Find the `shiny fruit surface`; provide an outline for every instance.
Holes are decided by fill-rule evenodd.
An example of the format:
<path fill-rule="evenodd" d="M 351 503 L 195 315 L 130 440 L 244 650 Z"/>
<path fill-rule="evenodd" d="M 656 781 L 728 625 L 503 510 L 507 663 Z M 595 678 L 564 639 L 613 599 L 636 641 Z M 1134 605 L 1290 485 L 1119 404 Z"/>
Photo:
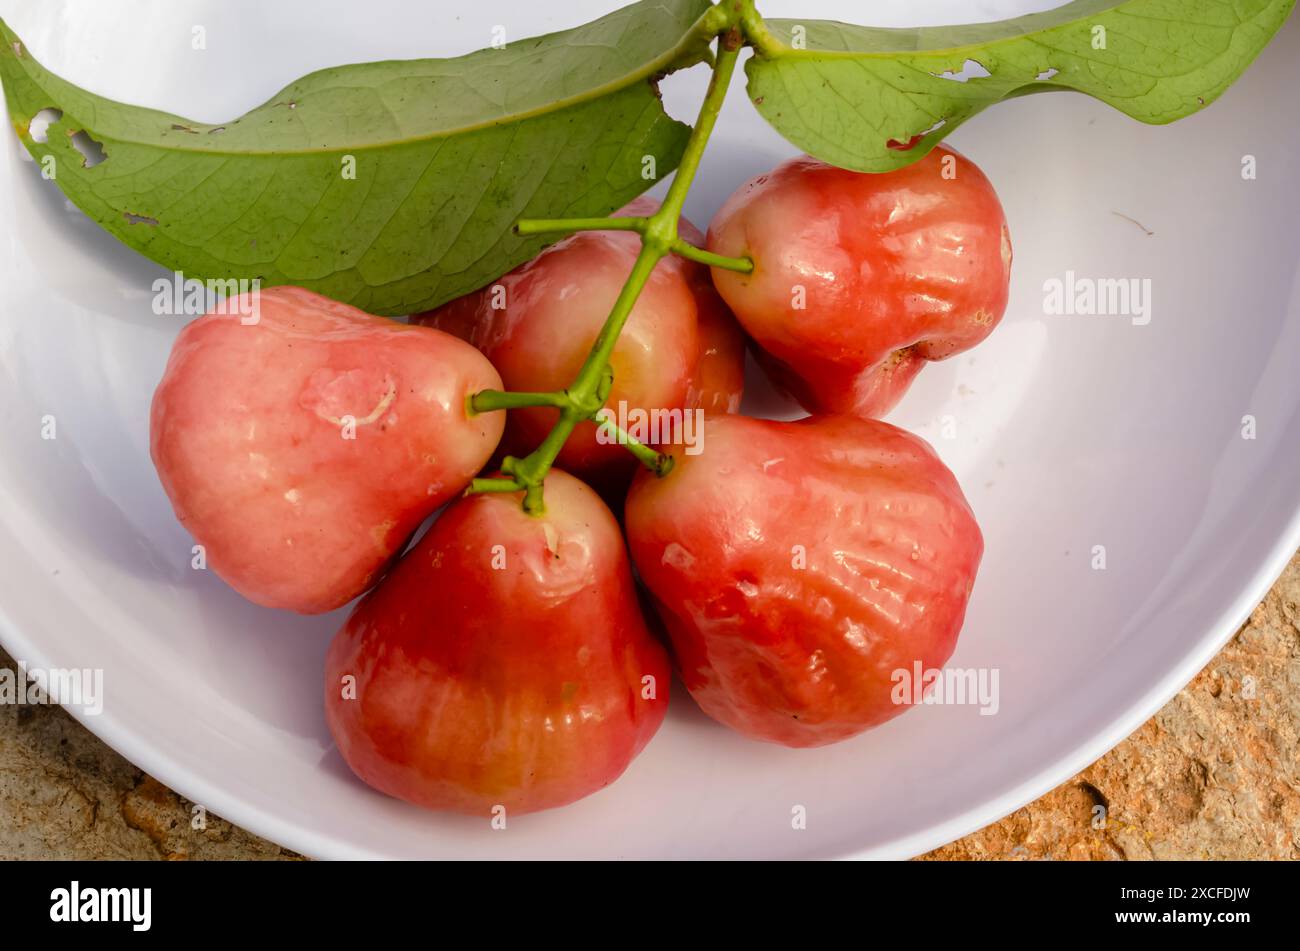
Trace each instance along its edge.
<path fill-rule="evenodd" d="M 975 346 L 992 332 L 1007 307 L 1012 251 L 1005 215 L 991 184 L 974 162 L 941 145 L 913 165 L 881 175 L 846 171 L 805 156 L 790 161 L 746 184 L 727 201 L 710 226 L 709 249 L 722 255 L 751 258 L 756 266 L 749 275 L 714 268 L 714 283 L 760 351 L 756 356 L 769 374 L 810 412 L 839 412 L 877 418 L 893 408 L 927 361 L 940 360 Z"/>
<path fill-rule="evenodd" d="M 523 512 L 519 494 L 469 496 L 448 507 L 421 540 L 356 608 L 329 648 L 325 676 L 326 717 L 341 754 L 359 777 L 382 792 L 425 807 L 488 816 L 497 805 L 514 814 L 561 806 L 599 790 L 619 777 L 658 729 L 667 708 L 670 675 L 666 652 L 645 627 L 619 526 L 594 491 L 572 476 L 554 469 L 546 480 L 546 513 L 538 517 Z"/>
<path fill-rule="evenodd" d="M 816 746 L 845 739 L 904 711 L 893 695 L 898 671 L 939 669 L 954 650 L 983 548 L 982 535 L 954 477 L 924 441 L 884 422 L 839 416 L 783 422 L 720 415 L 706 420 L 702 454 L 675 454 L 676 467 L 665 479 L 639 474 L 626 500 L 625 524 L 633 560 L 670 635 L 678 668 L 688 690 L 707 714 L 748 736 L 792 746 Z"/>
<path fill-rule="evenodd" d="M 466 397 L 475 391 L 500 386 L 499 375 L 482 355 L 451 335 L 373 316 L 299 288 L 277 287 L 257 291 L 256 305 L 198 317 L 179 333 L 151 407 L 151 456 L 177 517 L 201 547 L 206 564 L 246 598 L 265 606 L 316 614 L 338 608 L 366 590 L 426 516 L 460 492 L 491 456 L 503 431 L 500 415 L 467 416 Z"/>

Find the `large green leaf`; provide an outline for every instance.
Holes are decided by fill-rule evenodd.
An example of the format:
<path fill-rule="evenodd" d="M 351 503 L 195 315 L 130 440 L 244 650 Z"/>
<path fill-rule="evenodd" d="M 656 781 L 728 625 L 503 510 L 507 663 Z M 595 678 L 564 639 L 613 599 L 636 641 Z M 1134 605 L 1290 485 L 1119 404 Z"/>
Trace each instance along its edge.
<path fill-rule="evenodd" d="M 709 37 L 698 25 L 709 0 L 645 0 L 585 26 L 456 58 L 352 65 L 312 73 L 239 119 L 212 126 L 104 99 L 66 82 L 43 68 L 1 20 L 0 73 L 12 123 L 37 162 L 53 155 L 56 182 L 73 202 L 118 238 L 151 258 L 195 278 L 261 278 L 265 284 L 298 284 L 377 313 L 398 314 L 429 307 L 474 289 L 535 254 L 543 241 L 512 235 L 511 225 L 519 218 L 607 215 L 654 183 L 643 176 L 643 158 L 654 156 L 661 177 L 676 167 L 690 129 L 666 116 L 654 85 L 659 75 L 707 58 Z M 106 159 L 87 168 L 70 136 L 81 131 L 102 144 Z M 28 124 L 46 108 L 62 111 L 43 143 L 34 140 Z"/>
<path fill-rule="evenodd" d="M 1055 10 L 995 23 L 938 28 L 884 29 L 815 21 L 767 20 L 770 36 L 747 65 L 750 97 L 761 114 L 792 143 L 827 162 L 861 171 L 884 172 L 914 161 L 968 118 L 1001 99 L 1033 92 L 1068 89 L 1087 93 L 1146 123 L 1166 123 L 1195 112 L 1212 102 L 1241 74 L 1285 20 L 1296 0 L 1077 0 Z"/>

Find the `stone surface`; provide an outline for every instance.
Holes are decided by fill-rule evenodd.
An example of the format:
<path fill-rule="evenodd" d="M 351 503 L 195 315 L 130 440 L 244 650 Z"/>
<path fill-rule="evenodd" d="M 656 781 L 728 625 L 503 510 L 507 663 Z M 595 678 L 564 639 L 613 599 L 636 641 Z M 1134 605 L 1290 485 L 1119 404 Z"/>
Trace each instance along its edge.
<path fill-rule="evenodd" d="M 997 823 L 927 855 L 924 859 L 1061 859 L 1300 858 L 1300 771 L 1297 767 L 1300 714 L 1300 559 L 1298 555 L 1261 605 L 1220 655 L 1156 716 L 1106 756 L 1046 796 Z M 282 859 L 299 857 L 209 814 L 196 816 L 194 806 L 115 754 L 56 706 L 0 706 L 0 858 Z M 14 667 L 12 660 L 0 651 L 0 666 Z"/>
<path fill-rule="evenodd" d="M 1042 798 L 993 825 L 924 856 L 933 859 L 1300 859 L 1300 741 L 1300 556 L 1296 557 L 1246 624 L 1216 658 L 1158 714 L 1106 756 Z"/>
<path fill-rule="evenodd" d="M 299 858 L 293 853 L 241 830 L 210 813 L 196 812 L 194 806 L 130 764 L 74 720 L 61 707 L 40 705 L 0 705 L 0 859 L 270 859 Z M 0 667 L 15 668 L 13 660 L 0 650 Z"/>

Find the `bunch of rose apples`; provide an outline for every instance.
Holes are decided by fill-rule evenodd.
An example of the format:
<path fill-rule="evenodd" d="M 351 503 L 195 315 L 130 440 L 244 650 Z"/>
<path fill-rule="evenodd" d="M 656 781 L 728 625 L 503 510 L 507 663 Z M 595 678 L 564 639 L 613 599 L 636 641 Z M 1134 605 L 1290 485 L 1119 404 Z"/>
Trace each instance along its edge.
<path fill-rule="evenodd" d="M 752 260 L 752 271 L 713 270 L 675 256 L 659 262 L 616 344 L 608 405 L 671 419 L 699 410 L 704 421 L 691 446 L 660 444 L 676 465 L 660 478 L 590 422 L 575 430 L 544 483 L 544 512 L 525 512 L 519 494 L 463 494 L 499 453 L 527 453 L 550 432 L 559 410 L 542 407 L 474 414 L 468 399 L 480 390 L 562 391 L 582 366 L 641 246 L 633 232 L 583 232 L 563 240 L 485 289 L 403 323 L 372 316 L 295 287 L 262 290 L 254 322 L 239 312 L 206 314 L 180 333 L 152 406 L 152 457 L 177 514 L 223 579 L 255 603 L 312 614 L 338 608 L 365 592 L 329 649 L 324 680 L 326 717 L 343 757 L 365 783 L 418 805 L 484 815 L 559 807 L 611 784 L 650 740 L 666 714 L 671 658 L 687 690 L 709 716 L 750 737 L 800 747 L 841 741 L 902 712 L 891 697 L 895 671 L 940 667 L 953 651 L 982 552 L 982 535 L 954 477 L 923 440 L 881 421 L 925 364 L 968 349 L 989 334 L 1006 308 L 1011 252 L 1003 211 L 987 179 L 968 159 L 941 147 L 902 171 L 859 175 L 801 157 L 747 184 L 725 204 L 706 237 L 682 221 L 682 236 L 720 255 Z M 784 423 L 739 416 L 746 334 L 760 365 L 812 415 Z M 422 539 L 406 548 L 423 521 L 446 505 Z M 642 199 L 628 213 L 654 210 Z"/>

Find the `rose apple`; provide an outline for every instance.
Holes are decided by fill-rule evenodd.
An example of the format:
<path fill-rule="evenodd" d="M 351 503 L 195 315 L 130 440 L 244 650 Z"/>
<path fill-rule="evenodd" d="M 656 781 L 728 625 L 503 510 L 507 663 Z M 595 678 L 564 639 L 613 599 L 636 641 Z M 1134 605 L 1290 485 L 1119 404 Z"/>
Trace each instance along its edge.
<path fill-rule="evenodd" d="M 625 524 L 634 563 L 655 601 L 670 637 L 683 681 L 705 713 L 751 737 L 792 746 L 813 746 L 844 740 L 905 710 L 892 701 L 893 672 L 940 668 L 953 651 L 982 551 L 982 535 L 954 477 L 923 440 L 886 423 L 845 416 L 813 417 L 792 423 L 718 415 L 705 420 L 705 452 L 694 457 L 675 451 L 676 467 L 666 478 L 638 475 L 626 501 Z"/>
<path fill-rule="evenodd" d="M 466 398 L 478 390 L 500 386 L 500 378 L 483 355 L 451 335 L 370 315 L 297 287 L 276 287 L 257 292 L 257 297 L 191 322 L 179 334 L 152 403 L 150 454 L 179 520 L 205 550 L 206 564 L 240 593 L 258 604 L 308 613 L 331 611 L 364 592 L 425 517 L 462 490 L 489 458 L 502 434 L 501 414 L 467 415 Z"/>
<path fill-rule="evenodd" d="M 667 707 L 670 673 L 666 653 L 648 631 L 640 610 L 623 540 L 614 517 L 589 486 L 554 469 L 546 479 L 546 514 L 534 517 L 522 511 L 520 495 L 477 495 L 459 500 L 443 512 L 426 535 L 357 607 L 328 650 L 325 679 L 326 717 L 341 754 L 361 780 L 385 793 L 425 807 L 489 816 L 496 805 L 516 814 L 564 805 L 599 790 L 617 778 L 657 731 Z"/>
<path fill-rule="evenodd" d="M 756 357 L 775 381 L 811 412 L 839 412 L 871 417 L 883 415 L 897 403 L 925 362 L 947 358 L 981 342 L 1001 319 L 1007 304 L 1012 251 L 1003 209 L 990 183 L 972 161 L 941 145 L 913 165 L 885 174 L 854 173 L 807 157 L 797 158 L 746 184 L 727 201 L 710 226 L 709 249 L 722 255 L 752 258 L 755 267 L 749 275 L 714 268 L 713 278 L 721 294 L 759 348 Z"/>

